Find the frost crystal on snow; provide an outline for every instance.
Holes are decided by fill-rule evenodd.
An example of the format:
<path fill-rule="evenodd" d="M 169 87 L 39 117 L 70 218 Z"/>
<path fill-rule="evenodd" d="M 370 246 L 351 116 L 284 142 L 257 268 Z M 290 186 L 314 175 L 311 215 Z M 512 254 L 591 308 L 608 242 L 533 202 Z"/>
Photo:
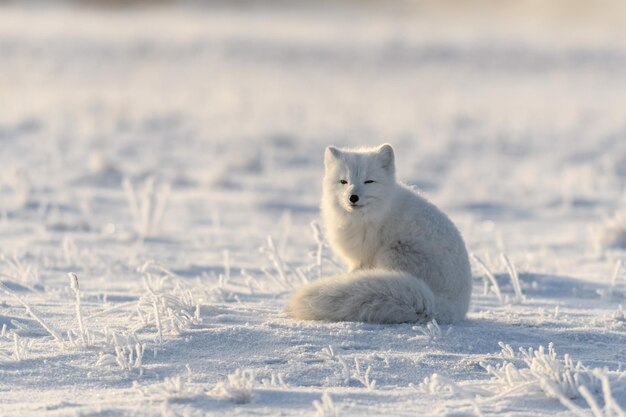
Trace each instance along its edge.
<path fill-rule="evenodd" d="M 372 369 L 369 364 L 367 368 L 364 373 L 361 369 L 360 363 L 356 357 L 355 359 L 355 370 L 352 376 L 363 385 L 363 386 L 369 390 L 372 390 L 376 388 L 376 380 L 370 380 L 370 376 Z"/>
<path fill-rule="evenodd" d="M 154 324 L 157 332 L 156 339 L 159 344 L 163 343 L 164 334 L 179 334 L 200 322 L 199 311 L 199 305 L 195 302 L 192 292 L 188 289 L 184 289 L 180 281 L 175 278 L 170 272 L 153 263 L 149 265 L 145 264 L 140 270 L 144 273 L 144 285 L 147 291 L 140 299 L 137 306 L 137 312 L 143 325 Z M 160 270 L 165 275 L 157 275 Z"/>
<path fill-rule="evenodd" d="M 316 411 L 315 417 L 340 417 L 340 411 L 339 407 L 335 405 L 330 395 L 326 392 L 322 395 L 321 400 L 312 401 Z"/>
<path fill-rule="evenodd" d="M 555 391 L 569 398 L 575 398 L 580 396 L 579 389 L 583 385 L 590 389 L 598 389 L 599 381 L 590 370 L 583 366 L 580 362 L 574 363 L 569 355 L 565 354 L 563 358 L 559 358 L 551 342 L 546 353 L 545 347 L 541 346 L 536 350 L 520 348 L 520 353 L 515 356 L 511 347 L 500 342 L 502 349 L 501 357 L 520 361 L 526 365 L 526 368 L 519 368 L 511 362 L 506 361 L 501 364 L 494 366 L 484 363 L 480 363 L 486 371 L 498 380 L 511 387 L 523 384 L 528 389 L 540 387 L 548 396 L 554 396 Z"/>
<path fill-rule="evenodd" d="M 323 348 L 318 354 L 321 357 L 327 360 L 336 360 L 337 358 L 334 349 L 332 345 L 328 345 L 328 346 Z"/>
<path fill-rule="evenodd" d="M 261 380 L 261 385 L 265 387 L 276 387 L 285 389 L 289 389 L 289 386 L 284 380 L 283 374 L 275 372 L 271 372 L 269 379 L 265 378 Z"/>
<path fill-rule="evenodd" d="M 220 382 L 210 391 L 210 394 L 221 399 L 239 404 L 249 403 L 253 397 L 254 376 L 253 371 L 237 369 L 236 371 L 228 376 L 226 381 Z"/>
<path fill-rule="evenodd" d="M 141 237 L 152 236 L 158 232 L 170 192 L 170 188 L 169 184 L 163 184 L 156 187 L 154 177 L 148 177 L 143 184 L 139 193 L 136 192 L 134 187 L 130 180 L 126 177 L 122 182 L 122 186 L 125 192 L 132 215 L 135 222 L 135 228 Z"/>
<path fill-rule="evenodd" d="M 515 266 L 506 255 L 502 252 L 501 257 L 506 267 L 509 274 L 514 291 L 515 295 L 515 301 L 519 303 L 524 302 L 524 296 L 522 292 L 521 284 L 517 270 Z"/>
<path fill-rule="evenodd" d="M 443 332 L 435 319 L 434 319 L 426 324 L 426 326 L 414 326 L 412 329 L 417 330 L 425 336 L 431 341 L 439 339 L 443 336 Z M 449 327 L 448 332 L 452 331 Z"/>
<path fill-rule="evenodd" d="M 471 258 L 480 266 L 484 273 L 485 278 L 484 285 L 484 293 L 486 296 L 489 286 L 496 296 L 499 301 L 503 302 L 504 298 L 502 295 L 501 291 L 494 274 L 489 268 L 477 255 L 471 254 Z"/>

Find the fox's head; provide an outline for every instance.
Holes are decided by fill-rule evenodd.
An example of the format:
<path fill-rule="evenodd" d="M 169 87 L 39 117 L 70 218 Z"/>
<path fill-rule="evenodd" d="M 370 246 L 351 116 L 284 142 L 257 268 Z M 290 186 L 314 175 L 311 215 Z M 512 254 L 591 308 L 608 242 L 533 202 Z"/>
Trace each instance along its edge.
<path fill-rule="evenodd" d="M 331 199 L 335 206 L 340 208 L 349 213 L 380 211 L 384 210 L 388 202 L 388 194 L 393 192 L 395 183 L 395 169 L 394 152 L 392 146 L 387 143 L 376 148 L 362 149 L 339 149 L 333 146 L 326 147 L 325 156 L 324 199 Z"/>

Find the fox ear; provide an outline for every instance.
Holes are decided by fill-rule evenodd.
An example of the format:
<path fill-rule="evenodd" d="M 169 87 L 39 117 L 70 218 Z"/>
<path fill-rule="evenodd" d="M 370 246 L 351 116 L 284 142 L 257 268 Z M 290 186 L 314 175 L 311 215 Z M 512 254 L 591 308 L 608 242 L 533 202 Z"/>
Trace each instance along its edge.
<path fill-rule="evenodd" d="M 381 163 L 383 168 L 388 170 L 393 173 L 395 170 L 395 159 L 393 147 L 389 144 L 383 144 L 378 148 L 376 152 Z"/>
<path fill-rule="evenodd" d="M 326 166 L 328 166 L 336 161 L 341 158 L 342 152 L 337 148 L 333 146 L 328 146 L 325 151 L 324 161 Z"/>

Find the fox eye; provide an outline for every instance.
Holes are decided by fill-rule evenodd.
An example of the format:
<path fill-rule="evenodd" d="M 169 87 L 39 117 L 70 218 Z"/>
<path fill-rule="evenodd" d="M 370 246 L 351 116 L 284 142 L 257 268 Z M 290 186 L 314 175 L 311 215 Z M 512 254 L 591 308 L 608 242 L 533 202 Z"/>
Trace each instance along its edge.
<path fill-rule="evenodd" d="M 366 184 L 370 184 L 376 182 L 372 180 L 367 180 L 363 183 Z"/>
<path fill-rule="evenodd" d="M 342 179 L 342 180 L 339 181 L 340 183 L 344 185 L 348 183 L 347 181 Z"/>

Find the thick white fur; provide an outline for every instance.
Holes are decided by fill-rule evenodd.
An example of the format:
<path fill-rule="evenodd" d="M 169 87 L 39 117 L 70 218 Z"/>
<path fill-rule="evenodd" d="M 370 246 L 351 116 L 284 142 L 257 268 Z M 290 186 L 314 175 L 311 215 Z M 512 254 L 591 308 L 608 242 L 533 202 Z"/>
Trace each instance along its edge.
<path fill-rule="evenodd" d="M 387 144 L 374 149 L 340 149 L 328 147 L 325 154 L 325 173 L 321 206 L 323 219 L 330 244 L 337 254 L 349 264 L 349 272 L 343 275 L 321 279 L 299 288 L 290 298 L 286 311 L 294 318 L 312 320 L 359 321 L 385 323 L 424 322 L 434 318 L 440 323 L 450 323 L 464 318 L 469 306 L 472 280 L 467 252 L 460 233 L 446 215 L 415 192 L 395 179 L 395 161 L 393 148 Z M 356 195 L 360 198 L 355 205 L 350 202 L 350 195 Z M 375 182 L 365 184 L 369 179 Z"/>

